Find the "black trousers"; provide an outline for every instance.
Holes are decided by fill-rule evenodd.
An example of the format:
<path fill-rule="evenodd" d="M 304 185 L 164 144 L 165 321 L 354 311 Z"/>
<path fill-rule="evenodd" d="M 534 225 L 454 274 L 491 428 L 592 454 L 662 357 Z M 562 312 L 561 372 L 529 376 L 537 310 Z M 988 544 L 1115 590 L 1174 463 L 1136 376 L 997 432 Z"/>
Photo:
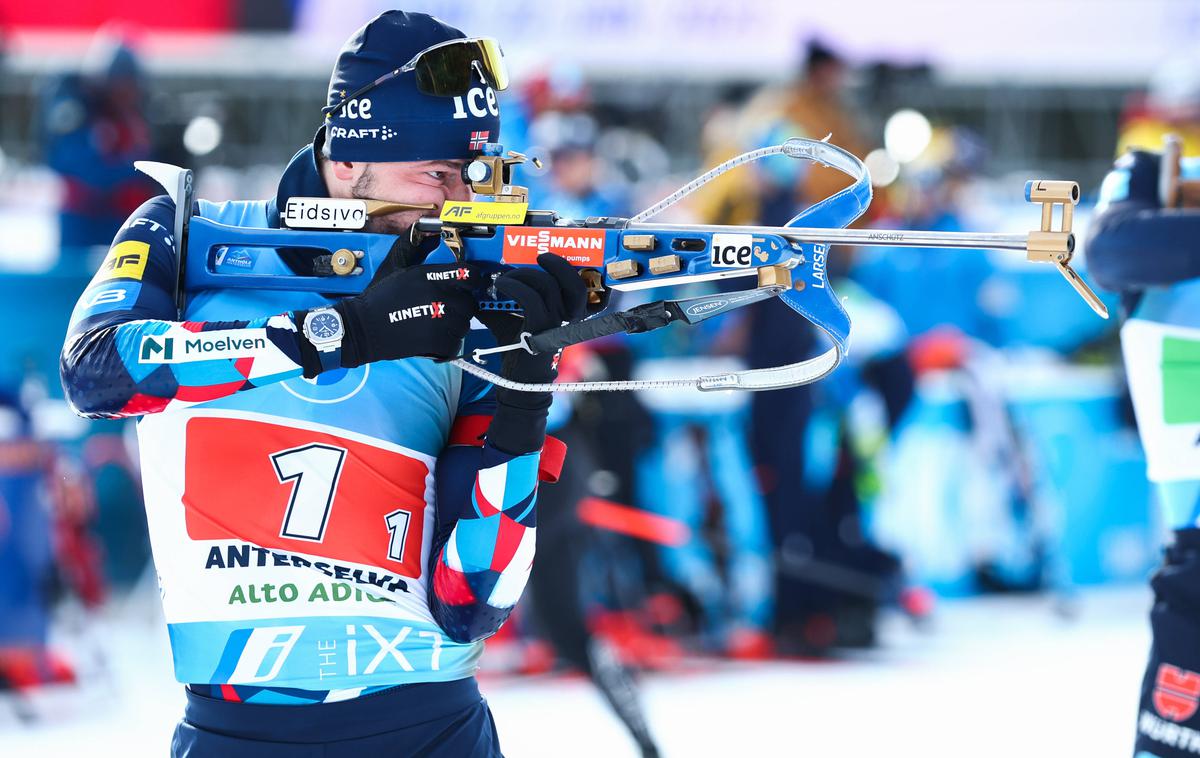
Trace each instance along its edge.
<path fill-rule="evenodd" d="M 184 717 L 175 731 L 172 743 L 173 758 L 333 758 L 367 756 L 393 756 L 397 758 L 502 758 L 492 715 L 473 678 L 454 681 L 405 685 L 347 701 L 300 706 L 251 704 L 212 699 L 188 691 Z"/>
<path fill-rule="evenodd" d="M 1200 755 L 1200 529 L 1176 530 L 1174 543 L 1166 549 L 1163 563 L 1151 580 L 1154 596 L 1154 604 L 1150 614 L 1152 642 L 1148 665 L 1143 679 L 1137 726 L 1135 752 L 1138 758 L 1177 758 Z"/>

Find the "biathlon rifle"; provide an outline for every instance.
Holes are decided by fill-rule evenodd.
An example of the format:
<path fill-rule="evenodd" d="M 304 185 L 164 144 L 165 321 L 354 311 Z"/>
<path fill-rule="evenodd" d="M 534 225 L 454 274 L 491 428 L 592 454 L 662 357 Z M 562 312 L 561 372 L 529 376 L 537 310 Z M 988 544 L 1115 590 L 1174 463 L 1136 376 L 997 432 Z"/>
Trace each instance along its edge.
<path fill-rule="evenodd" d="M 1041 228 L 1026 234 L 950 232 L 845 228 L 865 212 L 872 198 L 869 172 L 859 158 L 826 141 L 794 138 L 726 161 L 632 218 L 602 217 L 562 219 L 552 210 L 529 210 L 527 188 L 513 184 L 513 169 L 528 159 L 491 142 L 462 171 L 479 201 L 445 203 L 438 218 L 421 218 L 410 231 L 414 242 L 438 235 L 440 242 L 426 263 L 474 262 L 498 274 L 507 266 L 534 266 L 540 252 L 558 253 L 580 270 L 593 303 L 600 303 L 605 290 L 627 291 L 743 277 L 754 285 L 742 291 L 652 302 L 626 310 L 606 312 L 536 334 L 523 333 L 517 343 L 479 350 L 454 362 L 464 370 L 506 388 L 531 391 L 627 390 L 686 386 L 702 390 L 765 390 L 816 382 L 836 369 L 849 348 L 850 320 L 829 282 L 825 258 L 833 245 L 1013 250 L 1026 252 L 1028 260 L 1053 264 L 1095 312 L 1107 319 L 1107 308 L 1069 265 L 1076 245 L 1071 223 L 1080 188 L 1071 181 L 1029 181 L 1025 187 L 1025 200 L 1041 205 Z M 177 303 L 181 309 L 188 294 L 209 289 L 246 288 L 357 294 L 366 287 L 397 241 L 397 236 L 361 232 L 369 217 L 422 206 L 367 200 L 293 197 L 279 212 L 285 228 L 259 229 L 228 226 L 182 211 L 192 207 L 192 172 L 165 164 L 142 162 L 137 167 L 166 186 L 176 203 L 175 236 L 180 268 Z M 676 379 L 561 383 L 542 385 L 513 383 L 484 368 L 488 356 L 519 348 L 538 354 L 607 335 L 645 332 L 680 321 L 690 325 L 775 296 L 829 336 L 831 347 L 819 356 L 783 366 Z M 737 166 L 774 155 L 807 160 L 841 171 L 854 180 L 848 187 L 812 205 L 781 227 L 651 223 L 650 219 L 705 184 Z M 262 252 L 279 248 L 311 250 L 316 259 L 312 277 L 281 271 L 277 257 Z M 481 310 L 513 311 L 516 304 L 497 298 L 494 285 L 479 292 Z M 1054 207 L 1062 207 L 1056 229 Z"/>

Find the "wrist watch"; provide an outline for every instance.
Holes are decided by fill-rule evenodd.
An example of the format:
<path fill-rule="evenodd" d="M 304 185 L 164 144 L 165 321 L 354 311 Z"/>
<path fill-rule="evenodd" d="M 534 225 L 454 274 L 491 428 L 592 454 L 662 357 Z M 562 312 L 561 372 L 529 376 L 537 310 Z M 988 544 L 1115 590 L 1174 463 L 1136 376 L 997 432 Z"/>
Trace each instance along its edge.
<path fill-rule="evenodd" d="M 317 351 L 323 371 L 340 367 L 342 341 L 345 333 L 341 314 L 333 308 L 323 307 L 308 311 L 303 322 L 302 332 L 304 336 Z"/>

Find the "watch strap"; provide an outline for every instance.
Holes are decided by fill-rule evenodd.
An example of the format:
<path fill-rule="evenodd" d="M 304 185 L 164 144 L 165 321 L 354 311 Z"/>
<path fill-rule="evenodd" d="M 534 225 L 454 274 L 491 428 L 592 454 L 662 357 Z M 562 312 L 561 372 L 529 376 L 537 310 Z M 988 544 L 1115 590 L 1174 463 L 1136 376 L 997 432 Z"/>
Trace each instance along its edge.
<path fill-rule="evenodd" d="M 336 347 L 323 350 L 318 349 L 317 354 L 321 367 L 322 372 L 329 371 L 334 369 L 341 368 L 341 357 L 342 351 L 340 345 Z"/>

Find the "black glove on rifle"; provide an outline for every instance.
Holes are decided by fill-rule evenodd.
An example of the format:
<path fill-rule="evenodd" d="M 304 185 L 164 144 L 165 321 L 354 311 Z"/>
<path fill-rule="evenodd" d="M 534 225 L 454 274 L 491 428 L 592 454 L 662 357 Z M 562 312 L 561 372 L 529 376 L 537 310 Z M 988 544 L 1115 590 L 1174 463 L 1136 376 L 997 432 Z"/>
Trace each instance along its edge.
<path fill-rule="evenodd" d="M 560 256 L 542 253 L 537 259 L 540 269 L 529 268 L 513 269 L 501 274 L 494 284 L 499 296 L 516 301 L 524 313 L 485 312 L 478 316 L 492 332 L 499 345 L 518 341 L 522 332 L 535 333 L 585 318 L 587 296 L 586 286 L 576 270 Z M 511 454 L 522 454 L 539 450 L 544 442 L 546 416 L 553 397 L 550 392 L 527 392 L 496 387 L 497 411 L 488 432 L 488 439 L 494 446 Z M 525 383 L 551 383 L 557 375 L 558 353 L 531 355 L 523 349 L 503 353 L 500 373 L 505 379 Z"/>
<path fill-rule="evenodd" d="M 373 362 L 421 356 L 445 360 L 459 356 L 462 343 L 476 310 L 476 299 L 471 290 L 483 286 L 479 270 L 469 264 L 439 264 L 435 265 L 418 265 L 389 272 L 370 284 L 362 294 L 341 300 L 332 306 L 342 317 L 345 332 L 342 343 L 340 366 L 350 368 Z M 319 356 L 307 339 L 301 336 L 301 355 L 306 378 L 316 376 L 321 370 Z M 298 326 L 302 325 L 308 311 L 297 311 L 294 316 Z"/>

